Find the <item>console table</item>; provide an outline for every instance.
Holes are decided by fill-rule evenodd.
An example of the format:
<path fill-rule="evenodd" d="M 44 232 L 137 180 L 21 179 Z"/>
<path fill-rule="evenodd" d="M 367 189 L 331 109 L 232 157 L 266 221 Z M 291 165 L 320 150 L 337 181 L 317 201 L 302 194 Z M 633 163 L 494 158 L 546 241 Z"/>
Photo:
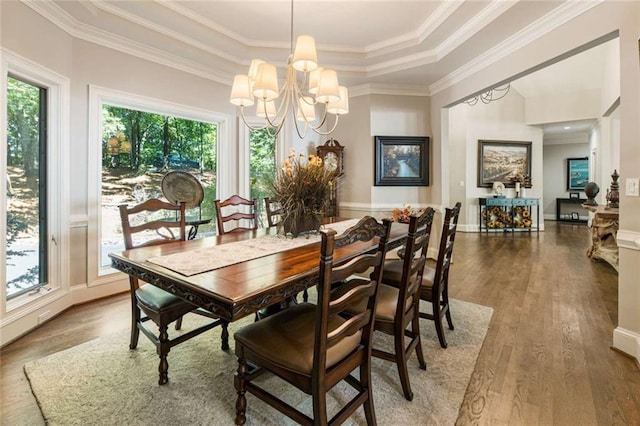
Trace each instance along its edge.
<path fill-rule="evenodd" d="M 491 232 L 499 231 L 503 232 L 528 231 L 535 230 L 539 233 L 539 214 L 540 198 L 515 198 L 495 197 L 493 198 L 479 198 L 479 223 L 480 231 Z M 535 207 L 535 226 L 534 224 L 533 207 Z"/>
<path fill-rule="evenodd" d="M 556 221 L 563 222 L 583 223 L 587 223 L 587 216 L 585 216 L 588 212 L 581 206 L 586 200 L 583 198 L 556 198 Z M 565 213 L 568 209 L 572 210 L 567 213 Z M 584 213 L 585 215 L 581 215 L 580 213 Z"/>
<path fill-rule="evenodd" d="M 587 256 L 593 260 L 601 260 L 605 261 L 618 270 L 618 248 L 616 236 L 619 226 L 619 210 L 616 208 L 608 208 L 605 206 L 589 206 L 583 205 L 583 207 L 593 212 L 594 215 L 591 221 L 591 246 L 587 250 Z"/>

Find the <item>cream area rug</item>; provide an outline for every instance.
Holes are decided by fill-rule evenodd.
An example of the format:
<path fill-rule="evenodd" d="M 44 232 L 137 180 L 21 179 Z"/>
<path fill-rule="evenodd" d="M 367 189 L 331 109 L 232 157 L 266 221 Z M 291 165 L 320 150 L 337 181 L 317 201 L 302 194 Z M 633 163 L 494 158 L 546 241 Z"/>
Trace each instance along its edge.
<path fill-rule="evenodd" d="M 236 393 L 232 382 L 237 363 L 233 350 L 227 352 L 220 350 L 220 330 L 216 328 L 173 348 L 169 355 L 169 384 L 162 386 L 157 385 L 158 358 L 153 345 L 142 333 L 137 350 L 128 350 L 129 330 L 96 339 L 25 365 L 24 369 L 47 425 L 234 425 Z M 427 366 L 427 371 L 419 369 L 415 354 L 409 359 L 409 371 L 414 398 L 411 402 L 404 399 L 395 364 L 377 359 L 373 361 L 374 404 L 378 425 L 454 425 L 493 313 L 491 308 L 452 299 L 451 304 L 455 330 L 447 330 L 448 349 L 440 349 L 433 322 L 421 320 L 421 330 Z M 294 423 L 266 404 L 247 393 L 247 425 L 281 425 Z M 277 378 L 263 375 L 263 384 L 288 402 L 310 415 L 312 411 L 310 398 Z M 328 398 L 330 416 L 352 390 L 348 385 L 340 384 L 330 391 Z M 364 414 L 361 407 L 345 424 L 366 425 Z M 373 337 L 376 345 L 389 347 L 391 340 L 376 332 Z M 198 316 L 191 315 L 184 318 L 183 332 L 194 326 Z M 230 325 L 230 333 L 249 322 L 253 318 L 246 318 Z"/>

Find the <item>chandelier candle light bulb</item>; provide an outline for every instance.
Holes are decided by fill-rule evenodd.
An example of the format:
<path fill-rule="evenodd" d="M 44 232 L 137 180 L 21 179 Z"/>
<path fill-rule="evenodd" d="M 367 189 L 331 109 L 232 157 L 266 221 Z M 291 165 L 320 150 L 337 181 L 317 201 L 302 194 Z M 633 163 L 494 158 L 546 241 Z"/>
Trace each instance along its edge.
<path fill-rule="evenodd" d="M 240 108 L 241 116 L 246 126 L 253 130 L 265 129 L 273 136 L 277 135 L 283 126 L 289 111 L 299 137 L 304 138 L 308 129 L 320 135 L 329 135 L 334 131 L 338 123 L 339 116 L 349 112 L 347 87 L 339 85 L 338 76 L 335 70 L 322 67 L 318 64 L 315 40 L 311 35 L 299 35 L 295 47 L 289 55 L 286 68 L 286 78 L 283 85 L 279 86 L 276 66 L 261 59 L 252 60 L 248 73 L 235 75 L 229 101 Z M 249 124 L 245 116 L 244 108 L 256 104 L 256 115 L 264 119 L 264 125 L 258 127 Z M 327 122 L 327 114 L 336 116 L 333 125 L 327 130 L 323 127 Z M 293 42 L 293 1 L 291 7 L 291 39 Z M 317 114 L 316 107 L 325 108 L 321 114 Z M 298 73 L 302 73 L 303 77 L 299 83 Z"/>

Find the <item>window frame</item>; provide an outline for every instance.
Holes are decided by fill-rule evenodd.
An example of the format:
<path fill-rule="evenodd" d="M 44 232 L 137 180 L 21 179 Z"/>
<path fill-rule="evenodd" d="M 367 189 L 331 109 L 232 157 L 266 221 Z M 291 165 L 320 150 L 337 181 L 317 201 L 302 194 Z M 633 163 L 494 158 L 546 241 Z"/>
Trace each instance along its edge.
<path fill-rule="evenodd" d="M 88 147 L 89 181 L 87 198 L 88 202 L 89 218 L 87 238 L 88 287 L 110 283 L 119 278 L 122 274 L 109 266 L 100 267 L 101 223 L 102 166 L 102 104 L 154 113 L 178 117 L 190 120 L 212 123 L 218 126 L 217 156 L 218 162 L 216 190 L 218 194 L 232 182 L 231 175 L 232 171 L 227 169 L 220 170 L 220 164 L 233 164 L 233 152 L 229 144 L 230 116 L 216 112 L 184 105 L 159 99 L 89 84 L 88 127 Z"/>
<path fill-rule="evenodd" d="M 63 201 L 69 199 L 70 187 L 69 172 L 70 132 L 70 80 L 63 76 L 43 66 L 1 47 L 2 59 L 1 65 L 0 100 L 3 110 L 0 122 L 0 140 L 5 141 L 0 148 L 0 163 L 6 164 L 7 158 L 7 112 L 7 79 L 9 75 L 43 88 L 47 90 L 46 110 L 47 134 L 44 148 L 47 153 L 46 175 L 47 189 L 44 201 L 47 206 L 47 223 L 48 257 L 45 287 L 50 291 L 32 292 L 23 294 L 8 301 L 5 292 L 0 299 L 0 325 L 3 329 L 7 325 L 29 314 L 42 309 L 55 301 L 68 295 L 70 291 L 70 274 L 68 261 L 70 257 L 69 232 L 69 204 Z M 0 221 L 0 233 L 6 234 L 6 213 L 7 209 L 6 182 L 3 178 L 0 184 L 0 208 L 4 212 Z M 6 283 L 6 264 L 0 266 L 0 282 Z M 0 257 L 6 259 L 6 242 L 0 245 Z M 12 330 L 9 334 L 20 331 Z"/>

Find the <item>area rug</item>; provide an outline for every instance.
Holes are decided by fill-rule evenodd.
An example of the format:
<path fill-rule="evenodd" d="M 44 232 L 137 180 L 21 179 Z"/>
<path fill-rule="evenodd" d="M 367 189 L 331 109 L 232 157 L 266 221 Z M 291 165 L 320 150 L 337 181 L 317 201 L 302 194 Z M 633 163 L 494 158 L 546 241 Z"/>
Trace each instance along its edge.
<path fill-rule="evenodd" d="M 125 331 L 99 338 L 25 365 L 24 369 L 46 422 L 51 425 L 234 425 L 236 393 L 233 384 L 233 377 L 237 364 L 233 350 L 227 352 L 220 350 L 220 331 L 215 329 L 171 349 L 169 356 L 169 384 L 162 386 L 157 385 L 158 359 L 153 345 L 141 334 L 138 350 L 128 350 L 129 332 Z M 491 308 L 455 300 L 451 300 L 455 331 L 447 330 L 448 349 L 440 349 L 433 322 L 421 320 L 421 329 L 428 371 L 420 370 L 414 354 L 408 363 L 414 397 L 412 402 L 404 400 L 395 364 L 377 359 L 373 361 L 374 404 L 378 425 L 454 425 L 493 313 Z M 248 394 L 247 425 L 279 425 L 294 424 L 269 406 Z M 311 415 L 311 399 L 278 379 L 265 375 L 262 383 L 288 402 Z M 348 385 L 337 385 L 328 395 L 329 413 L 353 391 Z M 364 414 L 361 407 L 345 424 L 366 425 Z M 185 316 L 183 332 L 196 325 L 197 315 Z M 378 346 L 391 345 L 391 340 L 376 332 L 374 340 Z M 230 335 L 235 330 L 253 319 L 247 318 L 230 325 Z"/>

